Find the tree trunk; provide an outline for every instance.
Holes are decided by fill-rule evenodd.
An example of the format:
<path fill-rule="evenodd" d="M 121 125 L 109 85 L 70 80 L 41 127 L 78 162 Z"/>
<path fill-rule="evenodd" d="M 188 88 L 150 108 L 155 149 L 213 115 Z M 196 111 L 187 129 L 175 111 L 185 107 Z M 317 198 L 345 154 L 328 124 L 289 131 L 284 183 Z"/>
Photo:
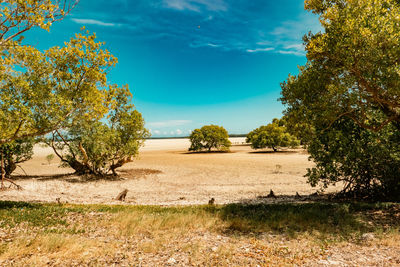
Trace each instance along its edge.
<path fill-rule="evenodd" d="M 277 152 L 277 148 L 276 148 L 273 146 L 272 148 L 274 152 Z"/>
<path fill-rule="evenodd" d="M 4 188 L 5 171 L 4 166 L 4 161 L 3 152 L 0 152 L 1 156 L 0 160 L 1 162 L 1 188 Z"/>
<path fill-rule="evenodd" d="M 128 158 L 119 159 L 116 163 L 111 165 L 109 169 L 110 170 L 111 170 L 113 175 L 115 176 L 119 176 L 118 175 L 116 171 L 117 168 L 121 167 L 125 164 L 133 161 L 133 158 L 132 157 L 128 157 Z"/>
<path fill-rule="evenodd" d="M 4 163 L 5 163 L 7 164 L 4 164 L 5 173 L 5 177 L 8 178 L 10 178 L 12 173 L 16 170 L 17 166 L 17 165 L 12 158 L 11 160 L 7 160 L 7 162 L 4 159 Z"/>
<path fill-rule="evenodd" d="M 75 172 L 77 175 L 81 175 L 93 173 L 89 166 L 83 164 L 77 160 L 75 159 L 71 159 L 66 161 L 71 168 L 75 170 Z"/>

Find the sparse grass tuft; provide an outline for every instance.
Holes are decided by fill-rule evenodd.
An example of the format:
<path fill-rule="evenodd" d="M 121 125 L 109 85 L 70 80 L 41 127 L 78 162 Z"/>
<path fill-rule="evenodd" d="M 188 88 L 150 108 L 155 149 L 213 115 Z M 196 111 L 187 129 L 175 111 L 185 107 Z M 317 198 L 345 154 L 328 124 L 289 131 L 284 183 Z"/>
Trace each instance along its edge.
<path fill-rule="evenodd" d="M 181 265 L 238 265 L 242 266 L 269 265 L 276 263 L 287 265 L 295 264 L 301 265 L 324 254 L 331 246 L 362 246 L 364 233 L 374 233 L 373 241 L 380 246 L 398 247 L 400 238 L 400 204 L 382 203 L 318 203 L 251 205 L 233 204 L 221 206 L 196 206 L 174 207 L 143 206 L 72 205 L 34 204 L 15 202 L 0 202 L 0 265 L 10 264 L 10 260 L 15 265 L 46 265 L 49 261 L 57 265 L 57 260 L 62 259 L 66 265 L 94 265 L 125 264 L 162 265 L 172 257 Z"/>

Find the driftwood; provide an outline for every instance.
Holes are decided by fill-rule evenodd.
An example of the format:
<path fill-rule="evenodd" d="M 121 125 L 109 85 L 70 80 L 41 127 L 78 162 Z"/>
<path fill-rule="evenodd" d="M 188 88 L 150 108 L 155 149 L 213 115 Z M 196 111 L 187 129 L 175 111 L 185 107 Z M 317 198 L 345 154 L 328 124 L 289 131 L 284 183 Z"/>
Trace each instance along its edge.
<path fill-rule="evenodd" d="M 124 201 L 125 201 L 126 196 L 128 191 L 128 189 L 126 189 L 124 190 L 118 194 L 116 198 L 115 199 L 115 200 Z"/>
<path fill-rule="evenodd" d="M 295 197 L 296 199 L 300 199 L 301 197 L 297 191 Z"/>
<path fill-rule="evenodd" d="M 215 199 L 213 198 L 211 198 L 208 203 L 210 205 L 214 205 L 215 203 Z"/>

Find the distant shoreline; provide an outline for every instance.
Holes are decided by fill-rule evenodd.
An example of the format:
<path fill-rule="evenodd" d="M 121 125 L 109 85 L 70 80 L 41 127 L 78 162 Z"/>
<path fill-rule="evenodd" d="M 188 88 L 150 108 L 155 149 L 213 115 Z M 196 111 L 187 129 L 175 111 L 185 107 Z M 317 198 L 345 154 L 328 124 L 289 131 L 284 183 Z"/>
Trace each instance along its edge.
<path fill-rule="evenodd" d="M 183 136 L 179 137 L 152 137 L 146 138 L 146 140 L 157 139 L 187 139 L 190 137 L 188 136 Z M 246 134 L 233 134 L 228 136 L 231 138 L 238 137 L 245 137 L 248 135 Z"/>

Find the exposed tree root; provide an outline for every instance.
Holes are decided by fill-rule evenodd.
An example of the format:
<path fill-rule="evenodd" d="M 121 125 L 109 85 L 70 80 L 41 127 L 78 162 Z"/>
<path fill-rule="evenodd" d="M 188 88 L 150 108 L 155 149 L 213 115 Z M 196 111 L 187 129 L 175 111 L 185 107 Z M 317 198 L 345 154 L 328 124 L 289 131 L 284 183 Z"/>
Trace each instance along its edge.
<path fill-rule="evenodd" d="M 6 181 L 10 183 L 10 186 L 7 188 L 11 188 L 11 186 L 15 185 L 13 186 L 15 186 L 17 190 L 21 190 L 23 189 L 22 186 L 21 186 L 17 184 L 12 180 L 7 178 L 3 178 L 5 182 Z M 1 186 L 1 190 L 7 189 L 6 188 L 4 184 L 3 183 Z"/>

